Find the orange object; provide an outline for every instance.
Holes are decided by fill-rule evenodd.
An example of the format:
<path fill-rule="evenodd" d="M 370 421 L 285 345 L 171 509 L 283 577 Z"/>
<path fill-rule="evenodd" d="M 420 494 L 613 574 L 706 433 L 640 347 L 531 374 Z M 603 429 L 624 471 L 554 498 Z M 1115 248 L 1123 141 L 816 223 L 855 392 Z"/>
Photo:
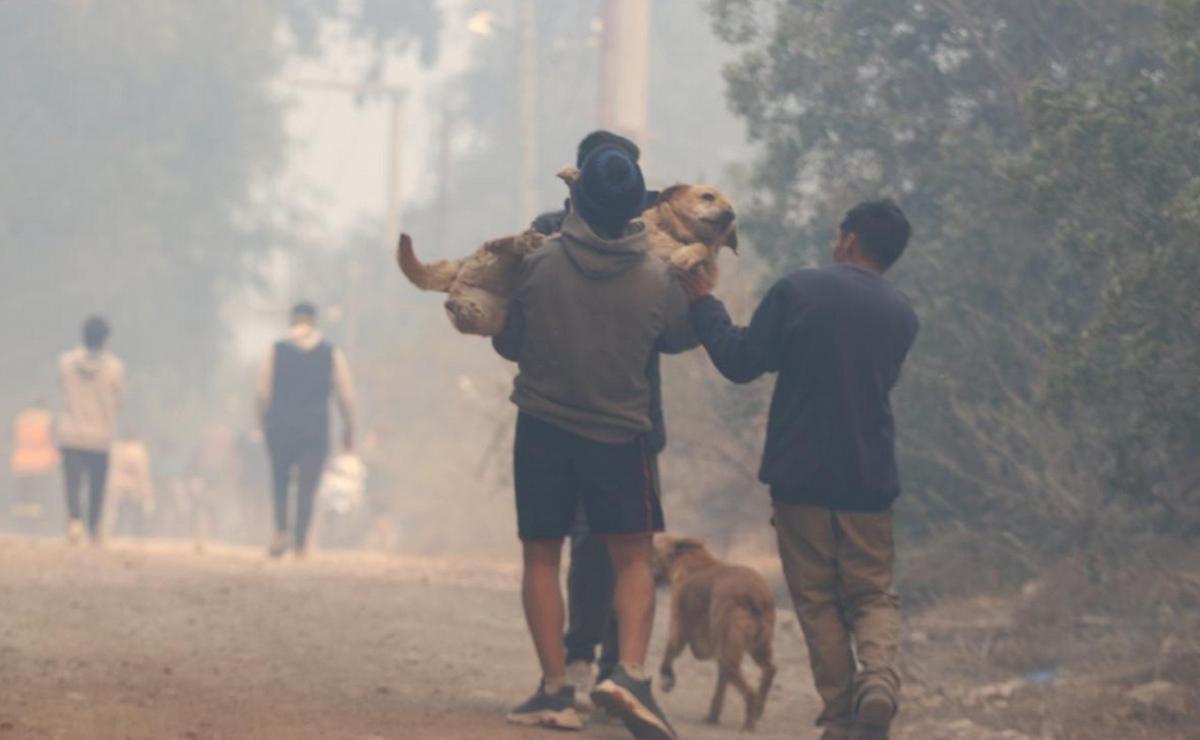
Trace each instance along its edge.
<path fill-rule="evenodd" d="M 53 439 L 53 417 L 47 410 L 32 408 L 19 413 L 14 424 L 14 444 L 10 462 L 12 474 L 19 477 L 30 477 L 50 473 L 59 463 L 59 454 Z"/>

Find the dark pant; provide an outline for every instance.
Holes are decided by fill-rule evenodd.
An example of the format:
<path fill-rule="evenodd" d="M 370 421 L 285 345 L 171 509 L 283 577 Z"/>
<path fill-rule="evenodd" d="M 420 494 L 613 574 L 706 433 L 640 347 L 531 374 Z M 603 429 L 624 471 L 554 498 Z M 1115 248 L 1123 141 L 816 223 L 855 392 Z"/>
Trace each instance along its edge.
<path fill-rule="evenodd" d="M 602 646 L 598 666 L 599 672 L 606 673 L 615 667 L 619 656 L 617 639 L 618 631 L 613 606 L 615 575 L 606 543 L 600 538 L 592 535 L 587 531 L 586 518 L 581 508 L 580 521 L 570 535 L 571 555 L 567 581 L 568 599 L 568 627 L 564 638 L 567 662 L 584 661 L 591 663 L 596 660 L 596 646 Z"/>
<path fill-rule="evenodd" d="M 297 548 L 305 548 L 313 509 L 315 495 L 327 454 L 328 444 L 326 440 L 312 440 L 271 438 L 267 441 L 271 464 L 275 529 L 278 533 L 288 531 L 289 492 L 293 469 L 297 475 L 297 505 L 294 534 L 294 541 Z"/>
<path fill-rule="evenodd" d="M 589 533 L 586 513 L 581 506 L 570 534 L 571 556 L 567 580 L 568 602 L 568 625 L 564 639 L 567 662 L 581 661 L 597 663 L 597 675 L 602 678 L 615 667 L 619 659 L 618 626 L 613 607 L 615 574 L 605 540 Z M 650 455 L 650 462 L 655 482 L 659 483 L 657 455 Z M 600 646 L 600 660 L 596 661 L 596 649 Z"/>
<path fill-rule="evenodd" d="M 83 519 L 81 496 L 84 475 L 88 478 L 89 502 L 87 524 L 89 533 L 93 536 L 98 535 L 103 508 L 106 487 L 109 458 L 108 453 L 68 448 L 63 448 L 62 453 L 66 499 L 69 518 L 73 520 Z"/>

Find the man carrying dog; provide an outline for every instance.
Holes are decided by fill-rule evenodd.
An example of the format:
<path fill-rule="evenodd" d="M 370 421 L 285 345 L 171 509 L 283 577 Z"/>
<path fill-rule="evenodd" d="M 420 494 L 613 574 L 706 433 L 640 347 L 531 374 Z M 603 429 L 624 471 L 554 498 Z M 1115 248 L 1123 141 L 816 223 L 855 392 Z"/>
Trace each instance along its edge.
<path fill-rule="evenodd" d="M 594 682 L 598 684 L 607 679 L 618 662 L 617 624 L 613 616 L 614 572 L 604 539 L 590 535 L 585 510 L 580 506 L 570 534 L 570 559 L 567 578 L 567 625 L 564 637 L 568 682 L 579 692 L 588 692 L 593 684 L 593 664 L 595 664 Z M 644 438 L 656 486 L 659 482 L 658 457 L 666 446 L 665 424 L 662 403 L 660 356 L 657 351 L 652 353 L 646 372 L 650 391 L 649 413 L 652 429 Z M 588 156 L 602 146 L 611 145 L 624 150 L 635 162 L 639 160 L 640 150 L 632 140 L 606 130 L 597 130 L 584 137 L 577 147 L 576 167 L 581 169 Z M 530 224 L 533 230 L 547 236 L 560 232 L 570 208 L 569 199 L 562 209 L 541 214 Z M 657 191 L 647 191 L 643 210 L 657 198 Z M 596 654 L 597 646 L 601 649 L 598 661 Z M 511 355 L 516 349 L 505 350 Z"/>
<path fill-rule="evenodd" d="M 746 328 L 733 325 L 722 303 L 711 295 L 712 277 L 699 270 L 680 278 L 693 301 L 690 310 L 691 323 L 717 369 L 732 382 L 747 383 L 770 371 L 778 373 L 769 415 L 760 479 L 769 485 L 783 570 L 806 638 L 815 684 L 825 706 L 816 723 L 824 728 L 821 740 L 885 740 L 898 702 L 899 678 L 895 666 L 899 629 L 899 597 L 893 589 L 893 522 L 891 507 L 900 490 L 894 451 L 894 428 L 889 396 L 918 330 L 918 321 L 906 297 L 882 275 L 906 249 L 911 227 L 899 207 L 887 200 L 861 203 L 845 214 L 833 244 L 833 267 L 795 272 L 779 280 L 769 291 Z"/>
<path fill-rule="evenodd" d="M 686 298 L 664 264 L 648 254 L 645 226 L 638 218 L 646 199 L 643 177 L 635 160 L 622 148 L 606 144 L 593 151 L 584 162 L 571 211 L 565 217 L 560 233 L 523 261 L 505 330 L 495 341 L 496 348 L 519 365 L 512 398 L 519 410 L 514 448 L 514 475 L 519 532 L 523 545 L 522 603 L 544 677 L 535 695 L 508 714 L 511 722 L 578 730 L 582 725 L 574 708 L 574 688 L 566 682 L 563 636 L 564 607 L 558 579 L 562 545 L 582 504 L 591 533 L 606 540 L 615 572 L 614 604 L 619 628 L 619 665 L 592 692 L 592 701 L 620 717 L 638 738 L 675 738 L 675 733 L 654 700 L 644 666 L 653 621 L 654 591 L 651 536 L 664 527 L 646 436 L 650 430 L 650 386 L 645 372 L 654 351 L 681 352 L 696 344 L 688 323 Z"/>

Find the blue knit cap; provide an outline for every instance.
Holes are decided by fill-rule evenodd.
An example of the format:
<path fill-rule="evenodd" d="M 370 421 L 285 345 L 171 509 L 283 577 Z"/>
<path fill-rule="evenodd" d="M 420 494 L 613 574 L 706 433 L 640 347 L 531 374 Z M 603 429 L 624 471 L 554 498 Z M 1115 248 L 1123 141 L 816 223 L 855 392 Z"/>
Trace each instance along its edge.
<path fill-rule="evenodd" d="M 639 166 L 622 148 L 606 144 L 592 152 L 583 163 L 581 175 L 574 194 L 575 207 L 588 224 L 610 232 L 618 230 L 643 212 L 645 201 L 645 186 L 643 176 Z"/>

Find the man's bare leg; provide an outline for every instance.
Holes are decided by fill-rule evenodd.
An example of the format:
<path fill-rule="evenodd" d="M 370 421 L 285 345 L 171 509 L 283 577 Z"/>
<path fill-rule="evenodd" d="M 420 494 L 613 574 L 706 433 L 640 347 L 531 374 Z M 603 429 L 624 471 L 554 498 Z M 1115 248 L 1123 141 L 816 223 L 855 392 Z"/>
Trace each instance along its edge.
<path fill-rule="evenodd" d="M 523 559 L 522 600 L 526 619 L 546 684 L 546 691 L 553 694 L 565 684 L 565 651 L 562 638 L 565 618 L 565 610 L 559 577 L 562 544 L 560 540 L 523 541 Z"/>
<path fill-rule="evenodd" d="M 651 563 L 652 551 L 651 536 L 647 535 L 631 538 L 611 537 L 607 539 L 616 577 L 614 604 L 618 624 L 619 664 L 610 677 L 594 689 L 591 695 L 594 703 L 622 721 L 635 737 L 653 740 L 675 740 L 677 736 L 652 694 L 650 683 L 644 668 L 653 622 L 655 607 L 654 581 Z"/>
<path fill-rule="evenodd" d="M 607 538 L 615 573 L 614 607 L 619 631 L 619 660 L 634 677 L 640 679 L 644 677 L 644 667 L 653 625 L 655 609 L 655 586 L 651 563 L 652 543 L 650 536 L 636 538 L 616 537 Z"/>

